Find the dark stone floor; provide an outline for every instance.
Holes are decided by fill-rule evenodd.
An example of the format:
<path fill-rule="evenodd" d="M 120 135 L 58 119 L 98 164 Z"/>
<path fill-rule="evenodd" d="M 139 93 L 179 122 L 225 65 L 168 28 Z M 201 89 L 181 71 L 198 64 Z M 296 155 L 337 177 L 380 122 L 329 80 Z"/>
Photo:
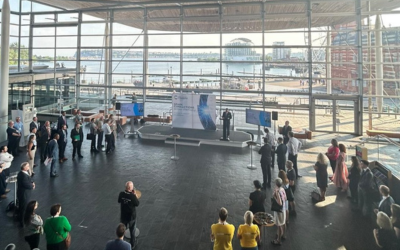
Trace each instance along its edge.
<path fill-rule="evenodd" d="M 66 155 L 70 159 L 58 168 L 60 176 L 50 180 L 48 167 L 40 164 L 35 170 L 36 189 L 32 192 L 32 198 L 39 201 L 38 214 L 45 218 L 49 216 L 49 207 L 55 203 L 61 203 L 63 208 L 62 212 L 69 220 L 72 226 L 72 250 L 104 249 L 105 243 L 114 237 L 115 228 L 119 221 L 119 206 L 117 199 L 119 192 L 124 190 L 124 183 L 130 179 L 143 194 L 137 212 L 140 232 L 138 250 L 162 249 L 167 250 L 190 250 L 213 249 L 209 236 L 211 224 L 217 221 L 219 208 L 223 206 L 229 210 L 228 222 L 234 224 L 237 230 L 239 224 L 243 223 L 243 216 L 248 207 L 248 195 L 253 191 L 252 180 L 261 178 L 261 168 L 253 171 L 246 168 L 250 159 L 249 148 L 240 149 L 206 146 L 197 147 L 177 146 L 179 161 L 173 161 L 169 159 L 173 152 L 173 146 L 158 142 L 149 142 L 138 139 L 120 137 L 117 141 L 117 151 L 108 155 L 104 153 L 94 154 L 89 153 L 90 142 L 85 141 L 83 147 L 84 158 L 72 160 L 71 155 L 72 146 L 69 142 Z M 287 240 L 279 248 L 266 243 L 268 249 L 307 249 L 326 250 L 337 249 L 360 250 L 377 249 L 372 234 L 374 222 L 350 211 L 350 201 L 333 186 L 329 185 L 326 202 L 317 206 L 312 203 L 309 194 L 316 187 L 314 173 L 311 164 L 316 157 L 316 146 L 327 146 L 332 136 L 328 135 L 318 137 L 307 144 L 299 157 L 301 173 L 304 177 L 298 181 L 295 195 L 297 204 L 297 216 L 291 217 Z M 13 241 L 19 249 L 29 249 L 23 238 L 23 230 L 10 218 L 4 212 L 7 205 L 13 198 L 13 185 L 9 185 L 12 191 L 0 204 L 0 250 Z M 25 161 L 25 154 L 21 152 L 21 156 L 14 161 L 11 171 L 17 171 L 21 162 Z M 276 232 L 275 228 L 267 228 L 268 240 L 272 239 Z M 234 249 L 240 249 L 239 240 L 235 237 L 233 241 Z M 267 210 L 270 206 L 271 190 L 267 190 Z M 40 249 L 45 249 L 45 236 L 41 237 Z M 255 162 L 258 166 L 259 156 L 255 156 Z M 275 169 L 272 174 L 278 175 Z"/>

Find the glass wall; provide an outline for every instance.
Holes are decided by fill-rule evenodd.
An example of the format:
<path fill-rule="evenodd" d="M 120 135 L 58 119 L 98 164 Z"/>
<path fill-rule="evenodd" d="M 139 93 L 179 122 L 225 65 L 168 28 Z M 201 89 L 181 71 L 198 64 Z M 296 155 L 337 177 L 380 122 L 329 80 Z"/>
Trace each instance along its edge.
<path fill-rule="evenodd" d="M 377 115 L 399 113 L 400 105 L 398 97 L 400 57 L 398 50 L 400 39 L 399 10 L 382 11 L 373 3 L 360 1 L 362 17 L 358 15 L 356 5 L 358 1 L 337 5 L 333 2 L 324 1 L 280 3 L 272 2 L 227 3 L 221 5 L 212 3 L 191 5 L 171 5 L 158 7 L 87 10 L 65 12 L 28 1 L 16 1 L 11 18 L 12 27 L 10 46 L 15 56 L 10 57 L 10 64 L 18 71 L 45 70 L 54 76 L 42 81 L 37 81 L 34 94 L 38 104 L 44 106 L 50 100 L 40 100 L 44 90 L 60 93 L 71 103 L 78 101 L 80 107 L 87 110 L 103 108 L 115 94 L 120 101 L 128 101 L 133 92 L 137 94 L 140 101 L 162 103 L 157 110 L 149 107 L 145 112 L 169 112 L 171 95 L 173 91 L 211 93 L 216 95 L 220 106 L 249 107 L 280 111 L 279 121 L 294 119 L 302 121 L 293 126 L 298 129 L 311 127 L 310 120 L 325 117 L 328 124 L 329 94 L 364 96 L 364 111 Z M 336 101 L 343 120 L 355 119 L 347 102 Z M 327 102 L 319 101 L 315 112 L 309 109 L 312 95 L 327 95 Z M 362 23 L 358 27 L 359 16 Z M 57 76 L 62 71 L 63 77 Z M 381 42 L 376 43 L 377 36 Z"/>

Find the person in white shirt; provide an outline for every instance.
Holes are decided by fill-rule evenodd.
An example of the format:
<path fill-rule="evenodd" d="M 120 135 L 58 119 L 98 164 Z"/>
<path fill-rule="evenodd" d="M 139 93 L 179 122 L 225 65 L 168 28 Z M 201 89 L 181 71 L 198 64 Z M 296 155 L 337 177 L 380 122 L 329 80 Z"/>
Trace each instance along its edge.
<path fill-rule="evenodd" d="M 276 141 L 274 133 L 270 132 L 268 128 L 266 128 L 264 129 L 265 135 L 265 137 L 270 145 L 271 145 L 271 150 L 272 160 L 271 167 L 273 170 L 275 163 L 275 151 L 277 144 L 276 146 Z"/>
<path fill-rule="evenodd" d="M 5 171 L 6 176 L 9 176 L 9 169 L 11 165 L 14 158 L 11 154 L 6 151 L 8 151 L 8 147 L 6 146 L 1 146 L 0 149 L 0 162 L 3 162 L 4 164 L 3 168 L 3 172 Z"/>
<path fill-rule="evenodd" d="M 109 153 L 111 151 L 112 137 L 112 131 L 110 125 L 111 121 L 107 119 L 108 120 L 105 120 L 102 128 L 105 135 L 106 145 L 107 143 L 106 152 L 107 153 Z"/>
<path fill-rule="evenodd" d="M 288 160 L 292 161 L 293 163 L 293 167 L 296 173 L 296 178 L 298 178 L 302 177 L 298 172 L 297 160 L 298 154 L 302 145 L 302 144 L 298 139 L 294 138 L 294 134 L 291 130 L 288 134 L 289 138 L 289 143 L 288 141 L 287 147 L 289 155 L 288 156 Z"/>
<path fill-rule="evenodd" d="M 11 189 L 7 189 L 7 184 L 6 180 L 10 173 L 9 170 L 13 157 L 11 154 L 7 153 L 8 148 L 6 147 L 8 146 L 1 146 L 0 149 L 0 191 L 1 199 L 3 199 L 7 198 L 6 194 L 11 191 L 9 190 Z"/>

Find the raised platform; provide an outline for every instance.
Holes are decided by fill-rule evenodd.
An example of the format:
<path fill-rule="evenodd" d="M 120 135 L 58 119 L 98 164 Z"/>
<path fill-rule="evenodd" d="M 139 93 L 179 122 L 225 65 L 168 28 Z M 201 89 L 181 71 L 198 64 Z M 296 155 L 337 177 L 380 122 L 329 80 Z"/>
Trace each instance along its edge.
<path fill-rule="evenodd" d="M 159 140 L 164 141 L 169 144 L 173 144 L 174 140 L 169 136 L 172 134 L 179 134 L 180 138 L 176 141 L 178 145 L 194 146 L 207 145 L 214 145 L 228 147 L 238 147 L 240 148 L 247 147 L 247 141 L 251 141 L 251 136 L 247 133 L 239 131 L 230 131 L 230 141 L 226 141 L 220 140 L 222 134 L 221 130 L 212 131 L 189 129 L 177 128 L 173 128 L 170 126 L 148 125 L 142 127 L 138 129 L 138 131 L 140 138 L 150 140 Z"/>

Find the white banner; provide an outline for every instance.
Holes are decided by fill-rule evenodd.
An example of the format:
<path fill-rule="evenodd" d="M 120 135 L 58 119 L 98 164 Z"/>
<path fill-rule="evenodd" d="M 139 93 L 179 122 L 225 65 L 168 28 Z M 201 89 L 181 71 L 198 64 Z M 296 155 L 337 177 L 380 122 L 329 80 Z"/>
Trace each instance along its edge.
<path fill-rule="evenodd" d="M 176 93 L 172 95 L 172 111 L 173 113 L 172 126 L 178 128 L 185 128 L 207 130 L 216 130 L 216 98 L 214 95 L 202 94 L 196 94 Z"/>

